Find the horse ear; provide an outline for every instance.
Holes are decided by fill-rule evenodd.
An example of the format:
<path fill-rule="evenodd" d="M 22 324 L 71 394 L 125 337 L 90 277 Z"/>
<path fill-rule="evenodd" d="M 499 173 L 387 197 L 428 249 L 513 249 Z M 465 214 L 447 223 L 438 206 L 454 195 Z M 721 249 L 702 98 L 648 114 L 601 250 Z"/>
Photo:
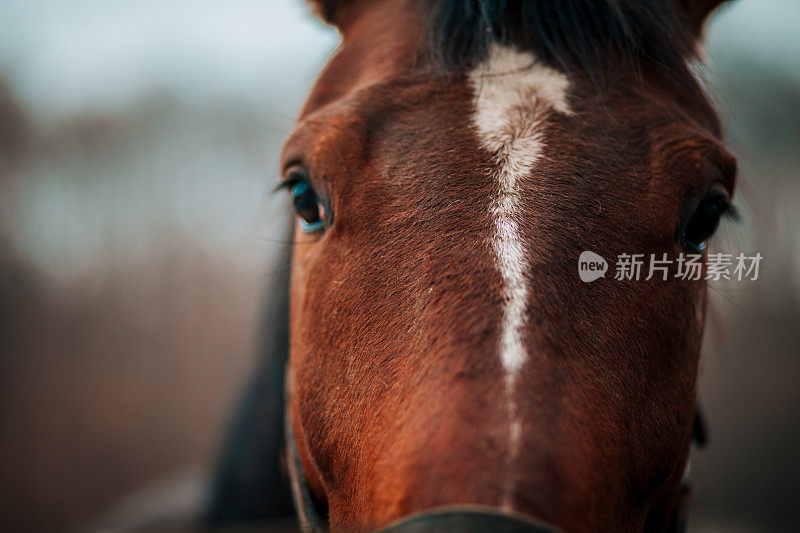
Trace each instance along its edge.
<path fill-rule="evenodd" d="M 684 14 L 690 25 L 692 30 L 696 37 L 700 38 L 702 35 L 703 25 L 709 14 L 722 4 L 726 3 L 728 0 L 673 0 L 680 12 Z"/>
<path fill-rule="evenodd" d="M 318 16 L 325 22 L 329 24 L 335 24 L 335 17 L 337 9 L 342 2 L 339 0 L 310 0 L 312 7 Z"/>
<path fill-rule="evenodd" d="M 351 5 L 357 3 L 355 0 L 310 0 L 312 7 L 318 16 L 326 23 L 336 26 L 340 31 L 344 32 L 344 27 L 352 17 L 350 12 L 354 10 L 349 9 Z"/>

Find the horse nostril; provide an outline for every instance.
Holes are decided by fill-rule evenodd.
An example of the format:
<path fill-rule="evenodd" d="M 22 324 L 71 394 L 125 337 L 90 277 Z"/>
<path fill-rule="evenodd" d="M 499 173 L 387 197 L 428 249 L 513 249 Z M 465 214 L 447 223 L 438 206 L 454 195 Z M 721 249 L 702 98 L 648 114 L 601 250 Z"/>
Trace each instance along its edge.
<path fill-rule="evenodd" d="M 505 533 L 557 533 L 561 531 L 555 527 L 532 517 L 516 513 L 507 513 L 494 508 L 474 505 L 441 507 L 427 510 L 400 519 L 379 530 L 379 533 L 421 533 L 457 531 L 467 533 L 483 533 L 489 531 L 501 531 Z"/>

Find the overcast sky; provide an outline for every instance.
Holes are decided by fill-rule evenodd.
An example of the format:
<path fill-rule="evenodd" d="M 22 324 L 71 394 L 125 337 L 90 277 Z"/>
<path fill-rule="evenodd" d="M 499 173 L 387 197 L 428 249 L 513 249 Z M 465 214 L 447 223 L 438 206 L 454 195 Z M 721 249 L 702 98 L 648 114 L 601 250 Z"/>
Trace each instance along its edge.
<path fill-rule="evenodd" d="M 109 0 L 3 0 L 0 4 L 0 70 L 5 72 L 18 95 L 40 116 L 69 113 L 88 108 L 113 109 L 135 99 L 153 88 L 170 90 L 182 98 L 232 97 L 260 103 L 268 99 L 275 105 L 299 105 L 316 73 L 338 41 L 337 33 L 314 19 L 305 3 L 298 0 L 145 0 L 131 1 Z"/>

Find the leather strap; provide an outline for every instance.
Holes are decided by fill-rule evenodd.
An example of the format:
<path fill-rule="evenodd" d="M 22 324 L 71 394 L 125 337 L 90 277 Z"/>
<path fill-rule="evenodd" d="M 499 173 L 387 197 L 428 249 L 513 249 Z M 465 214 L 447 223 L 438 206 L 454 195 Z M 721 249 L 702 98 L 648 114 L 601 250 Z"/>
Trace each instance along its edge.
<path fill-rule="evenodd" d="M 285 436 L 290 482 L 294 502 L 302 531 L 307 532 L 319 533 L 327 531 L 326 521 L 318 510 L 305 477 L 303 467 L 294 433 L 292 420 L 290 414 L 289 402 L 287 402 L 285 421 Z"/>

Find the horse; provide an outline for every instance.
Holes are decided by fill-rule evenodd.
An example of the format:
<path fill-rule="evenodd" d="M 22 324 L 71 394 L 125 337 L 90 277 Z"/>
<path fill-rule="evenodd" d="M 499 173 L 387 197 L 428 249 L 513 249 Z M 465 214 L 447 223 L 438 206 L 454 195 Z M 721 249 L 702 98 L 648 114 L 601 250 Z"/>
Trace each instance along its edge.
<path fill-rule="evenodd" d="M 208 516 L 211 522 L 297 515 L 303 530 L 681 531 L 685 526 L 689 495 L 687 472 L 693 437 L 702 439 L 696 387 L 707 300 L 707 281 L 666 275 L 632 280 L 604 274 L 590 283 L 578 277 L 578 259 L 585 250 L 606 259 L 637 253 L 671 262 L 691 253 L 707 264 L 706 246 L 724 215 L 732 213 L 737 163 L 722 142 L 722 127 L 696 72 L 705 21 L 721 0 L 312 0 L 316 13 L 341 33 L 341 43 L 318 78 L 282 151 L 280 185 L 295 213 L 291 239 L 265 320 L 270 326 L 263 363 L 244 401 L 222 456 Z"/>

